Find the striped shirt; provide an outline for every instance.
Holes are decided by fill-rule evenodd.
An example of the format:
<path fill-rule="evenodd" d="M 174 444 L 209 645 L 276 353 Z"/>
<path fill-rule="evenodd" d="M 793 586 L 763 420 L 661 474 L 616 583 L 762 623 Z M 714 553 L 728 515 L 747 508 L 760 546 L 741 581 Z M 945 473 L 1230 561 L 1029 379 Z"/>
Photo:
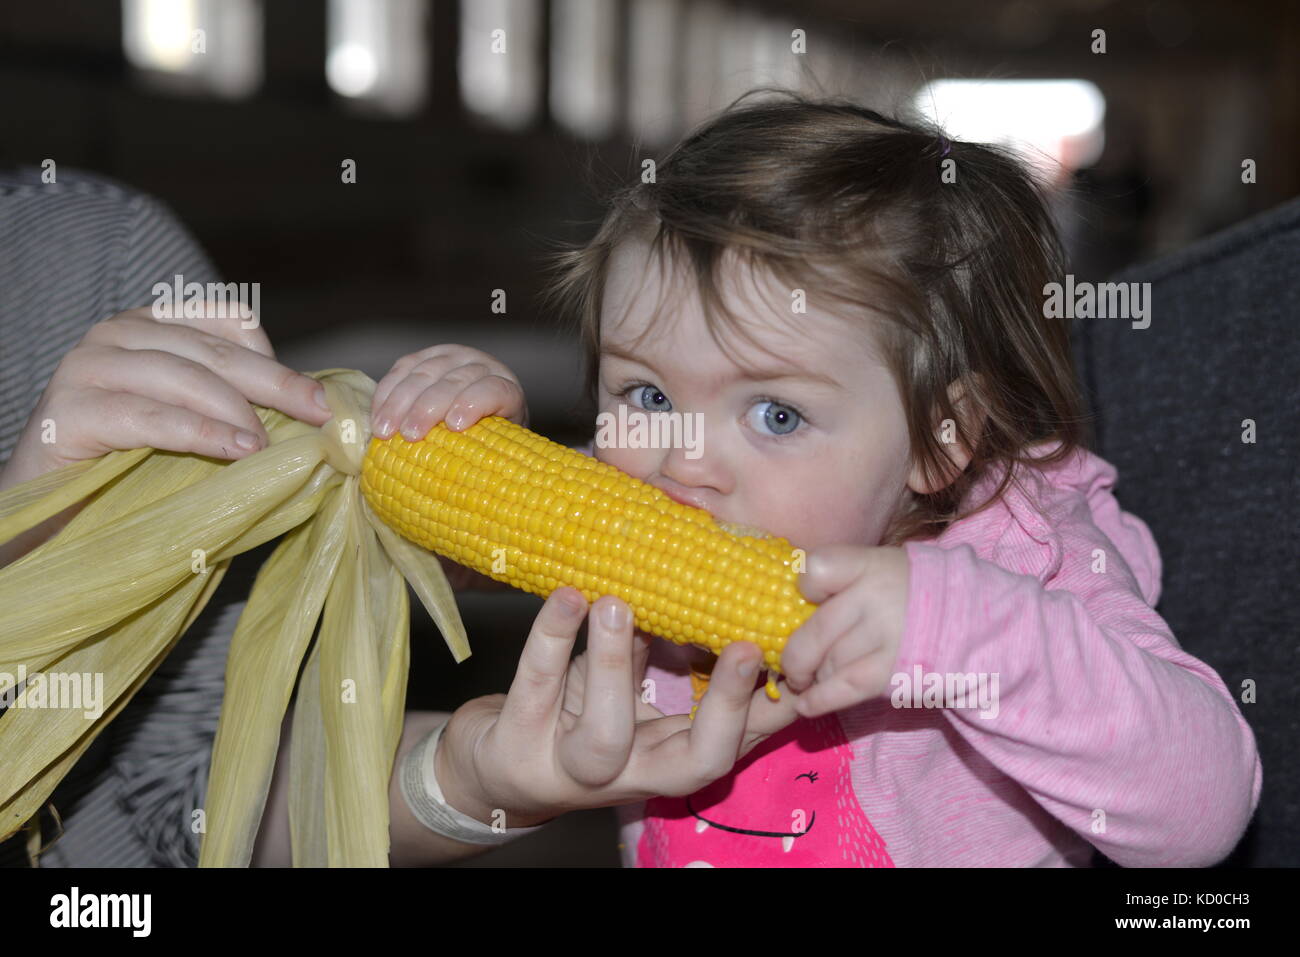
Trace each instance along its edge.
<path fill-rule="evenodd" d="M 40 169 L 0 170 L 0 462 L 7 462 L 30 415 L 60 361 L 95 323 L 124 310 L 150 305 L 155 282 L 171 282 L 176 274 L 204 284 L 219 278 L 207 256 L 167 208 L 155 200 L 99 176 L 59 168 L 55 184 L 42 184 Z M 130 703 L 101 734 L 49 799 L 62 819 L 63 832 L 41 856 L 40 866 L 196 866 L 199 836 L 193 824 L 206 792 L 208 767 L 223 693 L 225 660 L 230 638 L 264 550 L 237 557 L 204 611 Z M 26 866 L 23 831 L 0 845 L 0 864 Z M 48 812 L 42 815 L 42 839 L 49 843 L 58 830 Z"/>

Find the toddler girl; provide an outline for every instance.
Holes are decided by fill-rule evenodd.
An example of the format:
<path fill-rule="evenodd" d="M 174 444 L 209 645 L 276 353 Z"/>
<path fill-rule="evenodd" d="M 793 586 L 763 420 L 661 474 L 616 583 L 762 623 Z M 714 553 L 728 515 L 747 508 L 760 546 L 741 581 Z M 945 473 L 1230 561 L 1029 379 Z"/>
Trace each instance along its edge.
<path fill-rule="evenodd" d="M 1044 318 L 1043 289 L 1066 271 L 1040 188 L 1012 155 L 992 147 L 954 141 L 848 103 L 785 96 L 732 107 L 689 136 L 639 183 L 619 193 L 594 240 L 561 256 L 549 300 L 579 312 L 589 359 L 589 387 L 600 413 L 670 412 L 699 417 L 700 448 L 588 447 L 591 454 L 722 520 L 761 528 L 808 552 L 800 589 L 820 607 L 784 648 L 782 694 L 800 715 L 745 754 L 730 772 L 696 793 L 620 806 L 624 863 L 643 866 L 1089 866 L 1095 848 L 1123 866 L 1211 865 L 1233 850 L 1259 798 L 1261 771 L 1252 733 L 1215 670 L 1183 652 L 1154 607 L 1160 595 L 1161 558 L 1146 524 L 1121 509 L 1112 493 L 1116 469 L 1087 450 L 1065 319 Z M 655 640 L 646 672 L 659 713 L 686 714 L 702 653 Z M 492 410 L 488 401 L 454 424 L 463 427 Z"/>

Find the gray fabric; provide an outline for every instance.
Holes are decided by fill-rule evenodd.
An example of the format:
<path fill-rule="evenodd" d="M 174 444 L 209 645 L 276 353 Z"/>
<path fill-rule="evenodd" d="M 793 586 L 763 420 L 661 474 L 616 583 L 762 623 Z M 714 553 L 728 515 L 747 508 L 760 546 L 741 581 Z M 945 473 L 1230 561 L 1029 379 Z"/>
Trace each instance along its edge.
<path fill-rule="evenodd" d="M 40 170 L 0 170 L 0 461 L 7 461 L 25 423 L 60 360 L 94 323 L 126 309 L 150 304 L 153 284 L 182 273 L 187 281 L 208 282 L 220 278 L 204 253 L 162 204 L 106 179 L 61 168 L 56 184 L 41 184 Z M 56 789 L 51 799 L 63 819 L 64 833 L 42 858 L 42 866 L 191 866 L 197 863 L 198 836 L 190 828 L 192 810 L 201 806 L 222 695 L 226 649 L 253 575 L 270 546 L 236 559 L 209 604 L 174 651 Z M 1 864 L 26 865 L 21 832 L 0 846 Z M 47 841 L 54 830 L 49 815 L 43 821 Z"/>
<path fill-rule="evenodd" d="M 1096 420 L 1098 454 L 1115 465 L 1121 478 L 1116 492 L 1124 507 L 1148 522 L 1163 556 L 1163 590 L 1158 609 L 1185 650 L 1213 666 L 1240 699 L 1243 680 L 1256 682 L 1258 702 L 1240 704 L 1257 737 L 1264 782 L 1257 816 L 1226 865 L 1300 865 L 1300 790 L 1294 756 L 1300 733 L 1300 708 L 1295 679 L 1300 630 L 1296 577 L 1300 569 L 1298 502 L 1300 498 L 1300 357 L 1295 324 L 1300 311 L 1300 201 L 1294 201 L 1163 259 L 1125 271 L 1112 281 L 1152 283 L 1151 325 L 1142 331 L 1119 319 L 1075 320 L 1076 358 Z M 1256 422 L 1256 444 L 1242 443 L 1244 418 Z"/>

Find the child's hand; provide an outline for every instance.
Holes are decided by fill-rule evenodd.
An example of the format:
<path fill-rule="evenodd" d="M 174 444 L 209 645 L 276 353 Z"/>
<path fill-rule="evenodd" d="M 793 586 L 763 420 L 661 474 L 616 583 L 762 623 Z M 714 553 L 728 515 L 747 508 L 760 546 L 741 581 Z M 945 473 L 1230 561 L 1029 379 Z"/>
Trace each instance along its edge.
<path fill-rule="evenodd" d="M 803 597 L 821 607 L 790 637 L 782 653 L 781 663 L 787 686 L 797 696 L 793 706 L 802 717 L 816 717 L 876 698 L 888 689 L 903 636 L 909 588 L 909 560 L 903 547 L 872 547 L 838 545 L 812 550 L 807 557 L 807 570 L 798 580 Z"/>
<path fill-rule="evenodd" d="M 469 347 L 451 344 L 434 346 L 399 358 L 376 386 L 371 405 L 372 435 L 386 439 L 400 429 L 407 441 L 418 441 L 445 418 L 448 430 L 462 431 L 486 416 L 499 415 L 526 427 L 529 421 L 523 389 L 511 370 L 488 354 Z M 511 587 L 443 556 L 438 557 L 452 590 L 507 590 Z"/>
<path fill-rule="evenodd" d="M 767 737 L 791 723 L 797 715 L 787 701 L 772 702 L 754 684 L 762 653 L 752 644 L 737 641 L 723 650 L 693 722 L 687 715 L 665 716 L 639 699 L 650 641 L 634 634 L 630 611 L 621 599 L 605 595 L 590 607 L 587 653 L 574 662 L 569 660 L 587 605 L 580 592 L 568 587 L 555 590 L 539 613 L 520 660 L 509 694 L 474 699 L 457 710 L 444 732 L 436 757 L 438 779 L 449 804 L 488 824 L 496 808 L 506 811 L 506 827 L 527 827 L 570 810 L 626 804 L 658 795 L 681 796 L 691 794 L 727 773 L 738 759 Z M 738 670 L 743 663 L 754 668 L 746 675 Z"/>
<path fill-rule="evenodd" d="M 447 428 L 454 431 L 464 430 L 486 416 L 498 415 L 524 426 L 528 426 L 528 415 L 522 386 L 510 369 L 488 354 L 466 346 L 448 344 L 435 346 L 401 357 L 377 385 L 372 401 L 372 433 L 380 438 L 387 438 L 399 429 L 410 442 L 422 439 L 432 428 L 445 419 Z"/>

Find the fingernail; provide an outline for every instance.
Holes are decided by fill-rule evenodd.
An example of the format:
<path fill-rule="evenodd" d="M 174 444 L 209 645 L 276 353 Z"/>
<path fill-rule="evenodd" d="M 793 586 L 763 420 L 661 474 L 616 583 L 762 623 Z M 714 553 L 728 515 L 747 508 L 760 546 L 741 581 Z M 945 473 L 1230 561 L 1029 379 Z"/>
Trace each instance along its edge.
<path fill-rule="evenodd" d="M 462 428 L 465 420 L 465 414 L 459 411 L 451 413 L 446 420 L 447 427 L 453 430 L 458 430 Z"/>
<path fill-rule="evenodd" d="M 260 442 L 257 436 L 246 431 L 241 430 L 236 433 L 236 441 L 242 448 L 250 450 L 255 449 L 259 446 Z"/>
<path fill-rule="evenodd" d="M 391 431 L 392 427 L 392 421 L 386 416 L 378 420 L 373 430 L 374 433 L 382 438 L 387 437 Z"/>
<path fill-rule="evenodd" d="M 324 386 L 318 385 L 314 391 L 313 396 L 315 402 L 323 411 L 332 411 L 328 403 Z"/>
<path fill-rule="evenodd" d="M 757 668 L 757 662 L 753 658 L 742 663 L 738 669 L 739 673 L 742 678 L 751 678 L 756 674 Z"/>
<path fill-rule="evenodd" d="M 404 437 L 413 442 L 418 441 L 422 436 L 417 426 L 409 425 L 402 428 L 402 433 Z"/>
<path fill-rule="evenodd" d="M 586 602 L 580 596 L 576 597 L 574 595 L 565 593 L 560 600 L 565 611 L 571 615 L 578 615 L 586 611 Z"/>
<path fill-rule="evenodd" d="M 602 610 L 602 623 L 607 627 L 613 629 L 619 629 L 625 627 L 626 623 L 626 610 L 623 604 L 610 602 Z"/>

